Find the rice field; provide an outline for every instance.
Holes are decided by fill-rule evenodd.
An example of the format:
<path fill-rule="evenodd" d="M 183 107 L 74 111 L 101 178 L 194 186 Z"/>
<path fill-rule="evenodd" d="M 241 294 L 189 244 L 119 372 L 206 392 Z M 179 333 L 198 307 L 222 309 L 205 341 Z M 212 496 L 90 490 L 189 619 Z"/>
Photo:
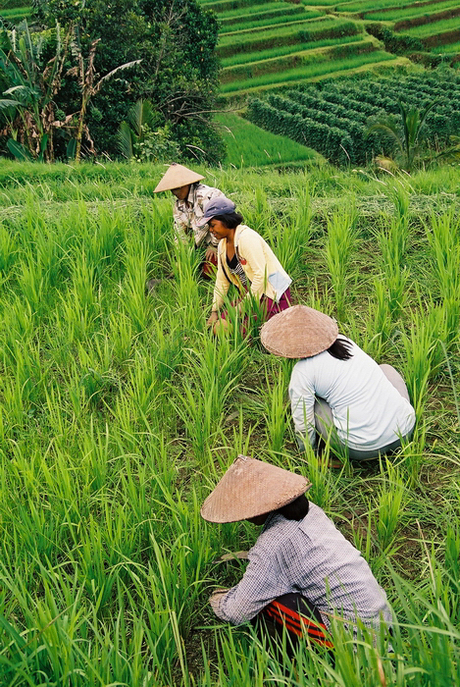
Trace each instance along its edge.
<path fill-rule="evenodd" d="M 340 328 L 380 362 L 391 362 L 404 374 L 419 418 L 414 438 L 390 462 L 331 471 L 310 452 L 298 454 L 289 417 L 284 415 L 291 363 L 263 353 L 254 330 L 252 342 L 235 336 L 214 340 L 205 328 L 213 285 L 196 280 L 198 255 L 172 241 L 171 198 L 151 196 L 164 167 L 144 165 L 30 165 L 5 162 L 0 170 L 1 375 L 0 380 L 0 542 L 0 672 L 4 686 L 91 687 L 120 684 L 129 687 L 249 687 L 267 685 L 376 687 L 383 671 L 387 685 L 419 687 L 457 685 L 460 679 L 460 498 L 459 317 L 460 203 L 458 166 L 408 176 L 378 178 L 359 170 L 343 172 L 323 164 L 295 173 L 203 168 L 206 181 L 233 197 L 248 223 L 266 237 L 294 280 L 294 299 L 339 317 Z M 230 586 L 240 578 L 245 563 L 215 563 L 221 553 L 250 547 L 256 530 L 246 522 L 215 527 L 200 520 L 199 505 L 239 451 L 309 476 L 314 484 L 310 494 L 368 559 L 375 575 L 386 590 L 395 613 L 393 654 L 364 635 L 356 651 L 344 628 L 333 627 L 336 660 L 308 650 L 281 666 L 254 637 L 250 625 L 234 629 L 215 619 L 206 602 L 215 586 Z M 355 219 L 345 267 L 340 261 L 341 236 L 352 212 Z M 145 298 L 145 279 L 160 278 L 155 297 Z"/>
<path fill-rule="evenodd" d="M 369 70 L 376 68 L 391 58 L 382 55 L 383 45 L 367 34 L 365 21 L 382 22 L 382 26 L 409 36 L 420 37 L 428 51 L 443 43 L 452 44 L 453 48 L 445 53 L 455 55 L 455 44 L 459 41 L 456 33 L 458 8 L 454 0 L 427 0 L 420 2 L 413 0 L 362 0 L 341 2 L 337 0 L 326 0 L 316 5 L 312 3 L 271 2 L 264 5 L 258 0 L 218 0 L 218 2 L 203 2 L 205 7 L 214 8 L 220 21 L 220 38 L 217 51 L 222 65 L 222 94 L 228 96 L 230 90 L 227 83 L 234 78 L 227 73 L 227 69 L 238 65 L 242 67 L 239 86 L 235 90 L 239 99 L 245 93 L 249 94 L 260 88 L 269 88 L 270 81 L 266 79 L 260 80 L 260 74 L 252 74 L 251 63 L 285 57 L 292 64 L 302 62 L 302 52 L 322 47 L 356 44 L 356 66 L 347 68 L 350 76 L 356 70 L 360 71 L 368 65 Z M 281 88 L 293 79 L 305 81 L 339 75 L 344 69 L 331 62 L 326 54 L 317 54 L 318 69 L 314 71 L 298 71 L 295 76 L 282 62 L 275 68 L 273 64 L 266 66 L 273 75 L 272 89 Z M 359 60 L 358 37 L 375 41 L 374 59 Z M 391 53 L 395 66 L 409 61 L 400 49 L 397 55 Z M 414 56 L 414 60 L 420 62 L 420 57 Z M 394 49 L 390 45 L 385 51 Z M 308 38 L 304 32 L 309 32 Z"/>
<path fill-rule="evenodd" d="M 460 31 L 460 17 L 453 17 L 451 18 L 419 26 L 410 27 L 404 30 L 404 33 L 419 38 L 425 38 L 439 35 L 445 33 L 456 31 Z"/>
<path fill-rule="evenodd" d="M 16 7 L 8 8 L 8 6 L 4 8 L 0 6 L 0 17 L 8 22 L 13 23 L 18 23 L 24 19 L 30 16 L 33 8 L 29 6 Z"/>
<path fill-rule="evenodd" d="M 395 60 L 395 56 L 383 51 L 374 50 L 354 56 L 327 60 L 316 59 L 314 53 L 302 67 L 290 69 L 281 72 L 265 73 L 259 76 L 237 81 L 231 81 L 221 85 L 221 91 L 224 96 L 236 91 L 239 95 L 245 92 L 249 93 L 261 87 L 270 87 L 274 85 L 309 80 L 330 74 L 338 74 L 342 72 L 350 72 L 365 65 L 373 65 Z"/>
<path fill-rule="evenodd" d="M 270 133 L 232 112 L 228 112 L 216 115 L 216 121 L 219 125 L 227 150 L 225 164 L 240 169 L 250 167 L 279 166 L 287 165 L 291 166 L 319 160 L 321 156 L 311 149 L 297 143 L 285 136 L 281 136 Z"/>
<path fill-rule="evenodd" d="M 402 8 L 397 7 L 380 12 L 377 10 L 369 11 L 364 14 L 364 18 L 368 19 L 386 21 L 392 21 L 413 20 L 422 17 L 432 17 L 433 22 L 436 21 L 436 16 L 441 12 L 448 10 L 458 10 L 458 2 L 455 0 L 447 0 L 443 2 L 438 2 L 434 5 L 430 6 L 424 5 L 408 5 Z"/>

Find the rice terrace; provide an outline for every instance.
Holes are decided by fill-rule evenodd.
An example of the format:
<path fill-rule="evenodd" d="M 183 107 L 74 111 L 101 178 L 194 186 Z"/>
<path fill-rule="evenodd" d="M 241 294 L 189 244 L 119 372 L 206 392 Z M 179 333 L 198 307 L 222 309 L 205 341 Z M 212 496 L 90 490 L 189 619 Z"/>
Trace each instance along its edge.
<path fill-rule="evenodd" d="M 0 687 L 313 687 L 452 687 L 460 683 L 460 8 L 456 0 L 325 0 L 318 4 L 272 0 L 116 0 L 112 1 L 0 0 L 0 368 Z M 380 365 L 392 366 L 401 376 L 416 423 L 381 444 L 371 460 L 361 459 L 314 423 L 308 427 L 306 403 L 296 417 L 294 372 L 300 364 L 327 359 L 335 371 L 351 365 L 346 342 L 382 376 Z M 298 584 L 296 546 L 304 546 L 313 579 L 324 562 L 335 573 L 316 581 L 335 613 L 319 612 L 298 630 L 294 650 L 288 642 L 300 612 L 284 616 L 277 642 L 258 625 L 262 611 L 239 624 L 223 619 L 223 600 L 242 588 L 247 570 L 267 567 L 253 587 L 266 585 L 266 609 L 283 597 L 268 584 L 302 595 L 310 579 Z M 250 457 L 301 484 L 302 493 L 264 510 L 270 489 L 245 493 L 242 480 L 226 500 L 211 501 L 240 456 Z M 325 318 L 334 336 L 320 348 L 287 354 L 282 347 L 309 340 L 310 332 L 291 329 L 276 352 L 260 332 L 295 311 L 292 305 Z M 266 540 L 274 521 L 305 533 L 272 562 L 245 552 Z M 357 577 L 346 577 L 358 560 L 367 577 L 363 585 L 386 595 L 391 620 L 366 614 Z M 258 294 L 248 238 L 264 252 L 265 275 Z M 352 592 L 353 622 L 330 599 L 342 585 Z M 204 502 L 213 506 L 243 511 L 232 518 L 207 516 Z M 305 516 L 288 515 L 311 481 Z M 364 411 L 392 414 L 382 399 L 388 384 Z M 308 531 L 313 516 L 337 530 Z M 313 396 L 321 402 L 320 369 L 316 367 Z M 354 380 L 349 378 L 340 393 L 351 396 Z M 345 337 L 345 353 L 332 348 Z M 193 204 L 194 222 L 183 219 Z M 274 481 L 275 502 L 283 489 Z"/>

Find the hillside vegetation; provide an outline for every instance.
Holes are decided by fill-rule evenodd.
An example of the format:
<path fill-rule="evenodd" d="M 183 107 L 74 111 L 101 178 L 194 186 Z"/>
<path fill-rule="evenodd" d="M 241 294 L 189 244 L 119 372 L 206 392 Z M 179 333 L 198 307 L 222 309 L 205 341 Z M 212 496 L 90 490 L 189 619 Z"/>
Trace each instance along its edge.
<path fill-rule="evenodd" d="M 210 309 L 212 284 L 197 280 L 198 255 L 172 240 L 171 197 L 151 194 L 165 167 L 146 165 L 69 165 L 15 164 L 5 161 L 0 170 L 0 352 L 0 524 L 1 528 L 0 661 L 1 683 L 12 687 L 33 686 L 221 687 L 278 684 L 363 687 L 385 684 L 400 687 L 440 687 L 460 683 L 460 440 L 460 337 L 460 172 L 452 167 L 417 174 L 376 178 L 363 172 L 346 172 L 312 162 L 309 173 L 201 169 L 208 183 L 219 187 L 234 199 L 248 224 L 265 236 L 292 277 L 295 301 L 317 307 L 338 319 L 340 329 L 380 362 L 390 362 L 404 374 L 418 419 L 414 436 L 390 461 L 332 471 L 311 452 L 298 454 L 290 420 L 287 391 L 291 362 L 264 353 L 255 327 L 251 339 L 212 337 L 204 325 Z M 309 494 L 363 553 L 395 610 L 393 653 L 364 635 L 356 651 L 344 627 L 334 627 L 335 663 L 311 650 L 302 653 L 302 663 L 279 665 L 253 637 L 250 625 L 231 629 L 215 619 L 206 602 L 214 586 L 230 586 L 240 578 L 245 563 L 215 563 L 220 553 L 251 547 L 257 533 L 250 524 L 209 525 L 199 517 L 200 504 L 239 452 L 267 460 L 308 476 L 314 484 Z M 145 297 L 145 283 L 150 277 L 161 279 L 153 296 Z"/>
<path fill-rule="evenodd" d="M 282 87 L 291 82 L 322 78 L 340 71 L 345 76 L 353 73 L 358 69 L 377 69 L 409 63 L 407 57 L 433 65 L 439 63 L 439 58 L 429 55 L 430 51 L 438 52 L 441 45 L 445 61 L 454 62 L 458 51 L 460 10 L 454 0 L 400 0 L 363 0 L 343 2 L 325 0 L 315 5 L 311 3 L 273 2 L 264 4 L 257 0 L 202 0 L 203 5 L 216 12 L 220 24 L 218 52 L 222 66 L 221 79 L 223 95 L 239 96 L 268 88 Z"/>

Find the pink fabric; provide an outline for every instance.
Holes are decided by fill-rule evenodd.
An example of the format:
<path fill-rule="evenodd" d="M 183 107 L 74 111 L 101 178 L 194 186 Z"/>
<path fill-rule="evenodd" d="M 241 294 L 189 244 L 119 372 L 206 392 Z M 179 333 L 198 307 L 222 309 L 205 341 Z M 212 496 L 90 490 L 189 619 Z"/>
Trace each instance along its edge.
<path fill-rule="evenodd" d="M 262 323 L 270 319 L 278 313 L 290 307 L 291 303 L 291 298 L 290 289 L 288 288 L 281 297 L 278 303 L 274 300 L 263 295 L 260 302 L 265 312 Z M 245 334 L 246 332 L 248 316 L 245 316 L 242 326 L 242 333 Z M 225 320 L 229 319 L 228 311 L 224 310 L 218 315 Z M 243 299 L 240 299 L 231 303 L 234 308 Z M 257 320 L 257 315 L 254 315 L 255 320 Z"/>

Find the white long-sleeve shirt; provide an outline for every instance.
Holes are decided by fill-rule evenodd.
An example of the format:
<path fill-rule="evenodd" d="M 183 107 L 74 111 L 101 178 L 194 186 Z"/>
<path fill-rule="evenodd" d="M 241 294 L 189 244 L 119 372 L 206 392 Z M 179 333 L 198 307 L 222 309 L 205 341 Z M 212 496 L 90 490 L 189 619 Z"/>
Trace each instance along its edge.
<path fill-rule="evenodd" d="M 277 513 L 270 515 L 259 538 L 248 554 L 249 562 L 242 580 L 218 600 L 213 606 L 216 615 L 227 622 L 237 625 L 251 619 L 268 604 L 279 596 L 292 592 L 301 594 L 316 606 L 321 613 L 326 627 L 330 627 L 331 616 L 337 616 L 355 622 L 359 619 L 367 626 L 377 628 L 382 618 L 387 624 L 391 624 L 391 613 L 384 590 L 379 585 L 361 554 L 341 533 L 320 507 L 310 502 L 308 514 L 300 521 L 289 520 Z"/>
<path fill-rule="evenodd" d="M 311 445 L 315 445 L 316 439 L 314 410 L 315 397 L 322 398 L 329 404 L 339 439 L 350 448 L 365 451 L 383 448 L 411 431 L 415 423 L 415 411 L 411 405 L 389 381 L 377 363 L 352 341 L 343 337 L 352 345 L 352 357 L 347 360 L 338 360 L 325 351 L 315 356 L 298 361 L 292 371 L 289 389 L 292 415 L 296 431 L 303 436 L 308 434 Z"/>

